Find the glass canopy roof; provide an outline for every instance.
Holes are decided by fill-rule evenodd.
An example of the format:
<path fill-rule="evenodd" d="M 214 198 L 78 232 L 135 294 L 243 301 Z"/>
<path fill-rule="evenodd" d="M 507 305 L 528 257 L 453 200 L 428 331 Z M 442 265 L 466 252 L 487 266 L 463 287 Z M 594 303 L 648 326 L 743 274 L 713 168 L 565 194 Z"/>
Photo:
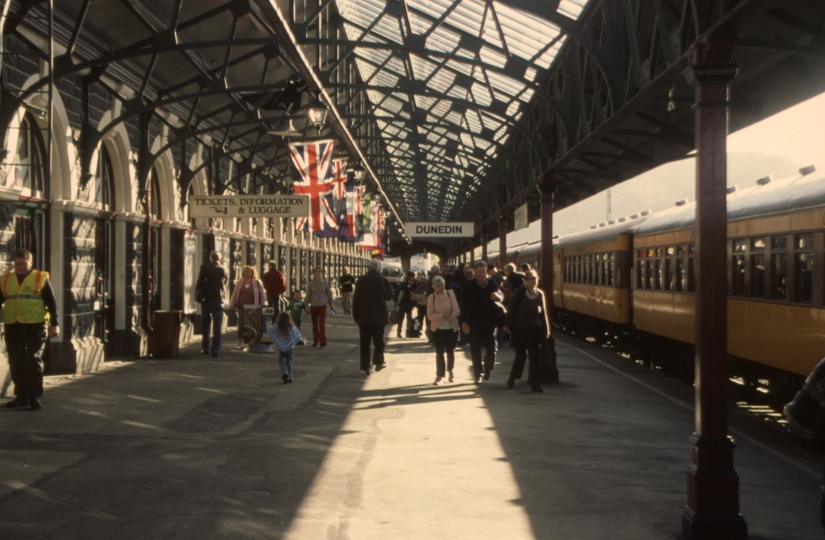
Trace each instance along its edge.
<path fill-rule="evenodd" d="M 438 221 L 468 216 L 462 210 L 466 195 L 476 192 L 534 96 L 566 37 L 562 27 L 574 25 L 588 0 L 561 0 L 557 2 L 521 0 L 335 0 L 343 21 L 342 28 L 370 104 L 391 167 L 378 173 L 380 182 L 388 192 L 402 199 L 393 201 L 407 221 Z M 427 194 L 426 202 L 416 195 L 423 192 Z"/>

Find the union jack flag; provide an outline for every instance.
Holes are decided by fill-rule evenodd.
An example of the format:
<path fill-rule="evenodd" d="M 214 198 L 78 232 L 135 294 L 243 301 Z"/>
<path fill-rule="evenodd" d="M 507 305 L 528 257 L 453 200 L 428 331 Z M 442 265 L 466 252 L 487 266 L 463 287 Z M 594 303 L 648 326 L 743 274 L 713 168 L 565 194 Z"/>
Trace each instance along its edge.
<path fill-rule="evenodd" d="M 341 200 L 345 198 L 346 184 L 348 180 L 348 177 L 346 169 L 347 162 L 341 159 L 333 160 L 331 181 L 333 185 L 332 191 L 332 195 L 335 200 Z"/>
<path fill-rule="evenodd" d="M 332 157 L 333 141 L 327 140 L 290 146 L 290 153 L 293 169 L 293 189 L 295 194 L 310 195 L 310 211 L 309 215 L 296 220 L 296 230 L 309 230 L 316 233 L 322 230 L 326 224 L 332 227 L 336 226 L 336 217 L 330 206 L 329 200 L 325 196 L 334 188 L 331 181 L 332 169 Z"/>

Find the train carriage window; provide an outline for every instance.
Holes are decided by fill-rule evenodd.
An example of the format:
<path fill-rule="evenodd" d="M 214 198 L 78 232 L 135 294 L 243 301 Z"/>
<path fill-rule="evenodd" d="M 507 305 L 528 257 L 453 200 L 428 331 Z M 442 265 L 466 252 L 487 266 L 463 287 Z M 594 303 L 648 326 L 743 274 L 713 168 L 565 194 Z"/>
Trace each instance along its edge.
<path fill-rule="evenodd" d="M 642 276 L 642 289 L 651 289 L 651 264 L 652 260 L 646 258 L 643 263 Z"/>
<path fill-rule="evenodd" d="M 661 259 L 655 258 L 653 261 L 653 265 L 651 279 L 651 289 L 656 290 L 661 290 L 661 283 L 660 278 L 662 263 Z"/>
<path fill-rule="evenodd" d="M 751 251 L 760 251 L 764 250 L 766 244 L 764 238 L 754 238 L 756 239 L 752 239 L 751 247 Z"/>
<path fill-rule="evenodd" d="M 765 278 L 765 271 L 764 254 L 758 253 L 752 254 L 750 259 L 751 269 L 751 292 L 750 296 L 756 298 L 763 298 L 765 294 L 765 286 L 764 282 Z"/>
<path fill-rule="evenodd" d="M 687 261 L 687 284 L 685 288 L 686 292 L 692 293 L 695 292 L 695 244 L 687 244 L 687 252 L 688 256 Z"/>
<path fill-rule="evenodd" d="M 743 240 L 742 239 L 738 240 L 734 240 L 733 249 L 734 252 L 745 252 L 747 248 L 747 240 Z"/>
<path fill-rule="evenodd" d="M 606 285 L 612 287 L 613 287 L 614 283 L 614 253 L 606 254 L 607 261 L 606 268 L 607 266 L 606 279 Z"/>
<path fill-rule="evenodd" d="M 813 252 L 809 251 L 812 247 L 812 235 L 803 235 L 795 238 L 794 271 L 794 301 L 802 303 L 812 303 L 812 298 L 813 256 Z"/>
<path fill-rule="evenodd" d="M 776 254 L 772 254 L 772 273 L 771 294 L 771 298 L 779 300 L 786 300 L 786 283 L 787 277 L 786 273 L 787 269 L 787 254 L 783 253 Z"/>
<path fill-rule="evenodd" d="M 685 290 L 687 278 L 686 273 L 686 267 L 684 263 L 684 258 L 680 257 L 674 258 L 674 291 L 678 292 L 682 292 Z"/>
<path fill-rule="evenodd" d="M 666 291 L 671 289 L 670 270 L 670 259 L 665 259 L 661 261 L 660 273 L 659 280 L 661 289 Z"/>
<path fill-rule="evenodd" d="M 644 258 L 645 254 L 644 250 L 637 250 L 637 256 L 635 272 L 635 289 L 643 289 L 643 272 Z"/>
<path fill-rule="evenodd" d="M 730 295 L 735 296 L 745 296 L 745 282 L 746 262 L 744 254 L 737 254 L 732 257 L 731 269 L 732 273 L 731 288 Z"/>

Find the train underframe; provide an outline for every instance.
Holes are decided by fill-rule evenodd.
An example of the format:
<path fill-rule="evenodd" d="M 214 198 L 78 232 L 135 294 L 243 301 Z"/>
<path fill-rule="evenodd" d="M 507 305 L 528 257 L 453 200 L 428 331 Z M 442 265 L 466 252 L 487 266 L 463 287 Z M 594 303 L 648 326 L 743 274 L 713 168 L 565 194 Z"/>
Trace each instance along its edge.
<path fill-rule="evenodd" d="M 691 344 L 640 331 L 631 324 L 619 324 L 583 314 L 556 308 L 554 312 L 553 323 L 554 328 L 567 334 L 609 349 L 630 360 L 661 371 L 692 386 L 695 378 L 695 347 Z M 763 403 L 777 410 L 793 398 L 804 382 L 804 376 L 729 355 L 729 376 L 732 398 L 750 403 Z"/>

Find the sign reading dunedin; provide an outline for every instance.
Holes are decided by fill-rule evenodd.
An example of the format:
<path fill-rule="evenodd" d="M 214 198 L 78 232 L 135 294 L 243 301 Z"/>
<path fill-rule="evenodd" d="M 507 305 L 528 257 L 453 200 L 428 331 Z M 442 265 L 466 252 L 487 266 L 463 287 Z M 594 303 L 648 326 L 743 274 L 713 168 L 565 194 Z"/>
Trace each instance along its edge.
<path fill-rule="evenodd" d="M 305 195 L 237 195 L 233 196 L 191 196 L 189 201 L 191 218 L 238 217 L 303 217 L 309 215 L 309 196 Z"/>
<path fill-rule="evenodd" d="M 405 230 L 407 236 L 412 237 L 474 237 L 474 222 L 439 223 L 407 222 Z"/>

